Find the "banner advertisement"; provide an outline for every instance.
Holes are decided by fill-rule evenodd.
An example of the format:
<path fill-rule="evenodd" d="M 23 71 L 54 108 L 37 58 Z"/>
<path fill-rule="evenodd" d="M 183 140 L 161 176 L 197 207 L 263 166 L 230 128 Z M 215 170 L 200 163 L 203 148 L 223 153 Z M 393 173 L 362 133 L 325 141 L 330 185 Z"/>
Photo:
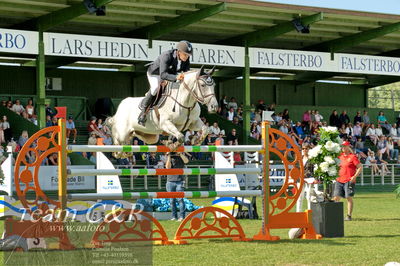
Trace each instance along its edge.
<path fill-rule="evenodd" d="M 38 41 L 39 39 L 38 32 L 28 31 L 15 30 L 5 29 L 0 28 L 0 52 L 12 53 L 27 54 L 38 54 Z"/>

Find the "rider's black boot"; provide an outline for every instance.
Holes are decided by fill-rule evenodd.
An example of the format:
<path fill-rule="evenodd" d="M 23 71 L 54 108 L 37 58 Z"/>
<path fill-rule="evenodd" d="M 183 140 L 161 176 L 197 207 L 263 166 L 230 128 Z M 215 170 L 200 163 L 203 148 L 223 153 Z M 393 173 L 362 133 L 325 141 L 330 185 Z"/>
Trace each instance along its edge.
<path fill-rule="evenodd" d="M 146 94 L 144 98 L 140 104 L 142 110 L 138 118 L 138 123 L 143 126 L 145 126 L 146 120 L 147 111 L 156 96 L 151 95 L 150 91 L 149 93 Z"/>

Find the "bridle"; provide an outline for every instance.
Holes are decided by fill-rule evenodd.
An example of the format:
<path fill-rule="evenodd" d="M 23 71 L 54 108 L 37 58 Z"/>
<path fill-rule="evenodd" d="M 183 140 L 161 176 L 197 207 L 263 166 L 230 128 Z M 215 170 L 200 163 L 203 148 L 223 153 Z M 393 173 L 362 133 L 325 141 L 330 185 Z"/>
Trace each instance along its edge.
<path fill-rule="evenodd" d="M 190 89 L 186 82 L 183 81 L 184 88 L 189 91 L 190 94 L 195 98 L 197 102 L 207 105 L 211 102 L 212 98 L 210 97 L 215 96 L 215 93 L 211 93 L 206 95 L 204 95 L 202 90 L 201 89 L 200 81 L 204 82 L 206 86 L 211 86 L 215 85 L 215 83 L 211 76 L 206 74 L 206 75 L 197 76 L 195 85 Z M 196 86 L 197 87 L 199 92 L 200 92 L 200 98 L 195 91 Z M 207 98 L 209 98 L 209 99 L 206 103 Z"/>

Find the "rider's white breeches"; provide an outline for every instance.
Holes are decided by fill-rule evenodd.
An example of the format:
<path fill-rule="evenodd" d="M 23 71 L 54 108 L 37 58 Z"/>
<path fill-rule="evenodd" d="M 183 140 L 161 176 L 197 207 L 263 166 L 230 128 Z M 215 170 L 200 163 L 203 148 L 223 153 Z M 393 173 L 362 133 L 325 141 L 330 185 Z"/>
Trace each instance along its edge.
<path fill-rule="evenodd" d="M 147 74 L 148 80 L 149 82 L 151 95 L 155 96 L 156 95 L 161 82 L 161 80 L 160 76 L 156 75 L 150 75 L 148 72 Z"/>

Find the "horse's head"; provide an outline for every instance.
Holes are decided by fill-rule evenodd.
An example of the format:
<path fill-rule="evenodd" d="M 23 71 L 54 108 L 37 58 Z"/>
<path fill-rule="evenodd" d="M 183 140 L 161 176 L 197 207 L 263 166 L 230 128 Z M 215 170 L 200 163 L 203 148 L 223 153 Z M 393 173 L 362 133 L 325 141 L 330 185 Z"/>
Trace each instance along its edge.
<path fill-rule="evenodd" d="M 207 105 L 208 111 L 210 113 L 214 113 L 217 111 L 218 107 L 218 102 L 216 98 L 215 93 L 214 86 L 215 88 L 215 83 L 212 77 L 215 67 L 213 67 L 210 71 L 206 72 L 204 72 L 203 67 L 203 65 L 200 70 L 197 72 L 196 77 L 196 84 L 194 90 L 196 97 L 197 101 L 203 104 Z"/>

